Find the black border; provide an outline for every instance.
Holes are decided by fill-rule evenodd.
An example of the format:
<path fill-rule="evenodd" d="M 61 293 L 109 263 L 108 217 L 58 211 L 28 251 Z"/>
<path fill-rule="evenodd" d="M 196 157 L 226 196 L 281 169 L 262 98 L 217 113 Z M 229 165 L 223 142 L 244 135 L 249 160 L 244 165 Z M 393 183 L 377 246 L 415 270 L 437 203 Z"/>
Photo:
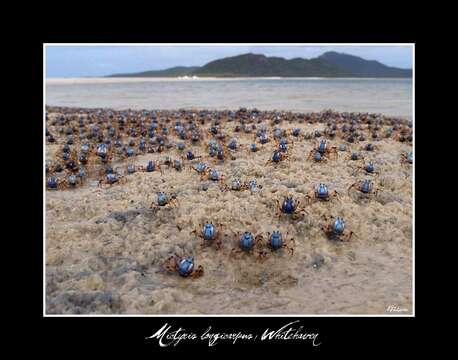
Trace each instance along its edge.
<path fill-rule="evenodd" d="M 165 323 L 199 332 L 211 325 L 214 330 L 225 331 L 233 330 L 260 333 L 260 329 L 280 327 L 290 321 L 300 319 L 301 325 L 311 332 L 319 332 L 320 346 L 314 347 L 299 341 L 283 343 L 282 350 L 292 348 L 313 353 L 344 352 L 356 353 L 360 350 L 368 355 L 390 353 L 393 347 L 412 347 L 419 331 L 418 323 L 423 314 L 418 305 L 418 294 L 416 294 L 416 318 L 357 318 L 349 317 L 315 318 L 283 318 L 273 317 L 225 318 L 167 318 L 155 317 L 139 318 L 135 317 L 109 318 L 43 318 L 42 265 L 42 242 L 43 189 L 42 168 L 43 160 L 41 151 L 43 138 L 42 109 L 43 88 L 42 79 L 43 58 L 42 53 L 43 43 L 68 42 L 217 42 L 267 42 L 313 42 L 317 43 L 330 42 L 399 42 L 416 44 L 416 79 L 418 79 L 418 41 L 414 36 L 370 34 L 370 29 L 364 29 L 365 35 L 342 35 L 329 35 L 323 32 L 319 35 L 302 35 L 305 29 L 298 26 L 287 36 L 275 34 L 267 35 L 249 35 L 235 36 L 222 32 L 197 36 L 185 35 L 175 35 L 164 32 L 160 35 L 113 36 L 107 31 L 101 31 L 98 36 L 75 34 L 70 31 L 44 35 L 28 43 L 26 58 L 28 64 L 31 59 L 34 66 L 23 73 L 26 86 L 27 107 L 21 99 L 21 114 L 29 120 L 26 135 L 30 135 L 24 155 L 28 160 L 30 174 L 22 186 L 32 192 L 27 199 L 27 211 L 30 215 L 27 224 L 27 245 L 21 248 L 28 258 L 26 271 L 24 275 L 27 283 L 27 294 L 22 305 L 30 315 L 26 319 L 28 332 L 41 342 L 41 349 L 53 349 L 57 352 L 62 350 L 74 354 L 87 354 L 91 346 L 91 354 L 127 354 L 131 356 L 143 351 L 147 354 L 153 354 L 158 351 L 168 353 L 197 346 L 202 349 L 224 349 L 254 348 L 256 344 L 240 342 L 234 347 L 222 343 L 214 348 L 208 348 L 205 342 L 193 343 L 183 342 L 176 347 L 160 348 L 157 341 L 144 340 Z M 262 349 L 269 351 L 273 347 L 283 342 L 262 342 Z M 418 150 L 418 126 L 416 126 L 416 138 Z M 419 241 L 417 233 L 416 245 L 418 250 Z M 420 102 L 416 92 L 416 105 Z M 420 273 L 417 265 L 416 279 Z"/>

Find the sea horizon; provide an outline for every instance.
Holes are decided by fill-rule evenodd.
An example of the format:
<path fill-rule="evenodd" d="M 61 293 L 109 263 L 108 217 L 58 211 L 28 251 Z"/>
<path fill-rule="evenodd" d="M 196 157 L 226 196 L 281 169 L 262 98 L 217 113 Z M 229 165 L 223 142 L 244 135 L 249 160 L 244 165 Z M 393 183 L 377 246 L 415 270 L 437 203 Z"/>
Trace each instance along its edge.
<path fill-rule="evenodd" d="M 218 110 L 244 108 L 256 108 L 260 110 L 270 110 L 300 112 L 317 112 L 328 108 L 341 112 L 378 113 L 385 115 L 412 119 L 413 109 L 412 79 L 408 78 L 264 78 L 253 77 L 231 78 L 164 78 L 148 77 L 144 78 L 128 77 L 75 77 L 73 78 L 51 78 L 46 80 L 46 104 L 50 106 L 62 106 L 86 108 L 111 108 L 115 110 L 130 109 L 161 109 L 165 110 L 194 108 Z"/>

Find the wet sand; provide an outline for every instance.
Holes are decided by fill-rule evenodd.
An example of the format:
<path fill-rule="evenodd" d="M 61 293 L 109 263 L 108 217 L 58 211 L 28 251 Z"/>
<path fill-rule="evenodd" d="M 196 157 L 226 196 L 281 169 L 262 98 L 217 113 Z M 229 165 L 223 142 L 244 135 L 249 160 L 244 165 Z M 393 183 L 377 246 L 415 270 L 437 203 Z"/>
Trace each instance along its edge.
<path fill-rule="evenodd" d="M 273 150 L 272 142 L 263 146 L 254 154 L 247 149 L 254 136 L 241 132 L 236 135 L 241 147 L 235 153 L 236 159 L 219 163 L 216 159 L 208 157 L 206 145 L 186 145 L 197 155 L 205 155 L 207 163 L 224 173 L 227 185 L 234 176 L 244 181 L 255 179 L 262 188 L 253 193 L 248 190 L 222 192 L 217 184 L 209 181 L 207 190 L 203 192 L 201 178 L 188 168 L 178 171 L 164 167 L 164 172 L 138 173 L 126 176 L 127 182 L 104 188 L 97 187 L 97 179 L 90 179 L 80 188 L 46 192 L 46 313 L 53 314 L 400 314 L 387 312 L 389 306 L 407 309 L 402 314 L 412 314 L 412 166 L 400 162 L 401 153 L 411 151 L 411 146 L 389 139 L 374 142 L 380 149 L 374 152 L 364 152 L 366 159 L 372 159 L 380 172 L 378 176 L 354 173 L 355 163 L 347 160 L 348 152 L 339 152 L 338 159 L 319 164 L 305 159 L 314 145 L 314 140 L 295 140 L 289 159 L 276 165 L 265 165 Z M 265 234 L 278 228 L 295 238 L 293 257 L 285 249 L 270 253 L 264 261 L 258 261 L 252 253 L 234 258 L 229 255 L 235 241 L 230 231 L 250 231 L 256 234 Z M 331 190 L 337 190 L 341 197 L 325 202 L 317 202 L 306 207 L 308 214 L 296 221 L 286 216 L 276 217 L 277 201 L 289 194 L 301 200 L 319 182 L 325 182 Z M 182 256 L 193 255 L 196 263 L 204 267 L 205 274 L 196 280 L 161 271 L 161 263 L 172 253 Z M 342 216 L 347 220 L 347 227 L 355 233 L 349 243 L 329 240 L 321 229 L 323 215 Z M 200 246 L 201 240 L 190 232 L 206 221 L 224 225 L 223 249 Z M 368 200 L 355 192 L 347 193 L 349 185 L 363 178 L 370 178 L 383 188 L 374 200 Z M 177 207 L 160 208 L 157 212 L 148 209 L 158 191 L 175 192 L 179 202 Z M 165 156 L 176 158 L 182 155 L 175 148 L 161 153 L 140 155 L 132 162 L 145 166 L 148 160 L 164 160 Z M 324 128 L 324 124 L 282 123 L 281 129 L 301 128 L 302 133 Z M 46 144 L 46 156 L 49 160 L 62 145 Z M 346 144 L 347 148 L 358 149 L 365 143 Z M 344 141 L 336 139 L 329 142 L 336 147 Z M 222 128 L 233 129 L 234 123 L 222 124 Z"/>

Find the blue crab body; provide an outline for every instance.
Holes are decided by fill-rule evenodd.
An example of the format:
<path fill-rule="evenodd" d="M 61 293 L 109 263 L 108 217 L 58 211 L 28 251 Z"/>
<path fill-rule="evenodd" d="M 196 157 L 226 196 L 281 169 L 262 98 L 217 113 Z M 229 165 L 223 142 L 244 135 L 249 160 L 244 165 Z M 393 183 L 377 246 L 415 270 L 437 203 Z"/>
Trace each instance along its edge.
<path fill-rule="evenodd" d="M 204 172 L 207 167 L 208 166 L 204 163 L 201 162 L 194 165 L 194 169 L 199 173 L 200 173 Z"/>
<path fill-rule="evenodd" d="M 231 186 L 232 190 L 235 190 L 236 191 L 241 189 L 242 185 L 239 179 L 233 179 L 232 182 Z"/>
<path fill-rule="evenodd" d="M 219 175 L 217 170 L 213 169 L 212 169 L 209 174 L 209 179 L 215 181 L 219 180 Z"/>
<path fill-rule="evenodd" d="M 268 142 L 269 141 L 267 135 L 264 133 L 262 133 L 260 137 L 260 140 L 261 144 L 264 144 Z"/>
<path fill-rule="evenodd" d="M 213 224 L 207 223 L 204 226 L 203 232 L 203 236 L 205 240 L 209 241 L 214 239 L 216 234 L 216 230 Z"/>
<path fill-rule="evenodd" d="M 250 149 L 252 152 L 256 152 L 258 149 L 256 144 L 254 143 L 253 142 L 250 146 Z"/>
<path fill-rule="evenodd" d="M 337 217 L 332 226 L 332 229 L 335 234 L 339 235 L 343 233 L 345 229 L 345 222 L 343 218 L 341 218 Z"/>
<path fill-rule="evenodd" d="M 192 160 L 196 157 L 195 156 L 192 152 L 193 151 L 188 151 L 187 154 L 187 158 L 188 160 Z"/>
<path fill-rule="evenodd" d="M 73 186 L 75 186 L 77 182 L 77 177 L 74 175 L 70 175 L 68 178 L 68 183 Z"/>
<path fill-rule="evenodd" d="M 232 139 L 229 144 L 228 147 L 232 150 L 236 150 L 237 146 L 237 141 L 236 139 Z"/>
<path fill-rule="evenodd" d="M 85 177 L 87 175 L 86 171 L 82 168 L 81 168 L 78 173 L 77 176 L 81 178 Z"/>
<path fill-rule="evenodd" d="M 105 144 L 100 144 L 97 148 L 97 155 L 102 158 L 105 158 L 107 154 L 107 148 Z"/>
<path fill-rule="evenodd" d="M 298 137 L 300 134 L 300 130 L 299 128 L 295 128 L 294 130 L 293 128 L 292 134 L 293 136 Z"/>
<path fill-rule="evenodd" d="M 63 170 L 62 165 L 60 163 L 56 163 L 54 167 L 54 171 L 59 173 L 60 172 Z"/>
<path fill-rule="evenodd" d="M 179 171 L 182 169 L 182 164 L 180 160 L 175 160 L 174 163 L 174 168 Z"/>
<path fill-rule="evenodd" d="M 177 145 L 178 150 L 183 151 L 185 148 L 185 144 L 183 142 L 179 142 Z"/>
<path fill-rule="evenodd" d="M 276 230 L 275 232 L 274 230 L 270 237 L 269 242 L 271 247 L 276 250 L 281 248 L 283 246 L 283 242 L 282 235 L 280 232 L 281 231 Z"/>
<path fill-rule="evenodd" d="M 135 173 L 135 169 L 136 170 L 134 165 L 133 164 L 129 164 L 127 167 L 127 170 L 128 174 L 132 174 Z"/>
<path fill-rule="evenodd" d="M 193 258 L 194 257 L 186 257 L 179 262 L 178 267 L 178 271 L 181 276 L 186 277 L 190 275 L 192 273 L 194 265 Z"/>
<path fill-rule="evenodd" d="M 243 250 L 247 251 L 252 249 L 254 245 L 254 239 L 253 235 L 249 232 L 244 232 L 241 237 L 239 243 L 240 248 Z"/>
<path fill-rule="evenodd" d="M 249 185 L 251 191 L 255 191 L 257 188 L 257 183 L 255 179 L 251 180 L 250 180 L 248 185 Z"/>
<path fill-rule="evenodd" d="M 153 161 L 149 161 L 147 165 L 146 170 L 147 172 L 151 172 L 155 171 L 155 165 Z"/>
<path fill-rule="evenodd" d="M 118 180 L 117 176 L 113 173 L 108 173 L 106 177 L 106 179 L 109 184 L 113 184 L 117 182 Z"/>
<path fill-rule="evenodd" d="M 374 165 L 372 161 L 369 161 L 366 167 L 365 166 L 365 170 L 369 173 L 373 173 L 375 170 L 375 169 Z"/>
<path fill-rule="evenodd" d="M 51 189 L 57 189 L 57 179 L 54 177 L 50 177 L 47 182 L 47 187 Z"/>
<path fill-rule="evenodd" d="M 411 151 L 408 155 L 407 160 L 411 165 L 413 162 L 413 154 Z"/>
<path fill-rule="evenodd" d="M 367 152 L 368 151 L 373 151 L 374 149 L 374 147 L 372 143 L 368 143 L 365 148 Z"/>
<path fill-rule="evenodd" d="M 81 151 L 83 154 L 87 154 L 89 151 L 89 145 L 87 144 L 83 144 L 81 147 Z"/>
<path fill-rule="evenodd" d="M 272 156 L 272 161 L 275 162 L 280 162 L 281 160 L 281 155 L 280 151 L 274 151 L 273 155 Z"/>
<path fill-rule="evenodd" d="M 76 161 L 71 160 L 69 161 L 65 164 L 65 166 L 66 168 L 72 170 L 76 168 L 77 166 L 75 162 Z"/>
<path fill-rule="evenodd" d="M 159 206 L 163 206 L 167 204 L 168 203 L 168 199 L 165 193 L 161 192 L 160 191 L 157 195 L 157 203 Z"/>
<path fill-rule="evenodd" d="M 126 154 L 129 158 L 130 157 L 134 156 L 134 149 L 131 147 L 130 147 L 126 150 Z"/>
<path fill-rule="evenodd" d="M 322 154 L 326 152 L 327 145 L 326 140 L 325 141 L 324 139 L 320 141 L 317 151 Z"/>
<path fill-rule="evenodd" d="M 340 144 L 339 149 L 339 151 L 345 151 L 346 150 L 346 146 L 344 144 Z"/>
<path fill-rule="evenodd" d="M 361 192 L 366 193 L 366 194 L 371 192 L 372 188 L 372 184 L 369 180 L 365 180 L 361 183 L 360 188 Z"/>
<path fill-rule="evenodd" d="M 280 142 L 279 146 L 279 150 L 282 152 L 286 152 L 287 150 L 287 144 L 282 142 Z"/>
<path fill-rule="evenodd" d="M 289 214 L 293 213 L 294 212 L 296 207 L 295 204 L 294 200 L 292 197 L 288 197 L 283 201 L 281 209 L 282 211 L 283 212 Z"/>
<path fill-rule="evenodd" d="M 314 160 L 316 162 L 320 162 L 322 158 L 321 153 L 317 151 L 316 153 L 315 151 Z"/>
<path fill-rule="evenodd" d="M 286 138 L 282 137 L 279 141 L 279 144 L 282 145 L 287 145 L 287 141 Z"/>
<path fill-rule="evenodd" d="M 316 191 L 316 196 L 319 198 L 328 198 L 329 195 L 327 186 L 324 184 L 321 183 L 317 186 Z"/>

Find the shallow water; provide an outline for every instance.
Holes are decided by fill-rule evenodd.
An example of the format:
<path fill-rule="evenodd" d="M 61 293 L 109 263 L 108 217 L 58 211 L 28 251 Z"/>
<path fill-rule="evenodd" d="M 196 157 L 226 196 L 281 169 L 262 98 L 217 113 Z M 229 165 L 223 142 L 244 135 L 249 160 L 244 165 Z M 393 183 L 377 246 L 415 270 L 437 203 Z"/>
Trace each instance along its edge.
<path fill-rule="evenodd" d="M 116 109 L 166 109 L 189 108 L 236 109 L 240 107 L 255 108 L 262 110 L 285 110 L 301 112 L 318 111 L 329 108 L 339 111 L 381 113 L 392 116 L 401 116 L 411 118 L 412 110 L 412 79 L 322 79 L 305 78 L 279 79 L 200 79 L 190 80 L 143 78 L 80 78 L 70 79 L 48 79 L 46 83 L 46 104 L 57 106 L 92 107 L 106 107 Z"/>
<path fill-rule="evenodd" d="M 128 175 L 126 184 L 99 189 L 94 178 L 78 189 L 46 192 L 46 313 L 199 314 L 387 314 L 389 305 L 407 309 L 403 314 L 412 313 L 412 167 L 400 162 L 400 153 L 410 151 L 411 146 L 390 140 L 377 141 L 378 151 L 366 154 L 367 159 L 373 159 L 381 174 L 373 179 L 383 189 L 375 200 L 366 199 L 353 192 L 347 193 L 347 188 L 358 179 L 371 177 L 355 172 L 343 151 L 338 158 L 319 165 L 305 159 L 314 145 L 313 141 L 297 140 L 291 151 L 290 159 L 277 165 L 265 165 L 274 147 L 270 142 L 254 154 L 246 148 L 252 141 L 252 136 L 240 132 L 237 136 L 242 147 L 235 154 L 236 160 L 218 163 L 213 158 L 207 162 L 225 174 L 227 184 L 235 175 L 245 181 L 255 178 L 262 188 L 256 192 L 221 192 L 216 183 L 210 183 L 207 191 L 200 190 L 202 181 L 196 173 L 187 169 L 180 172 L 165 168 L 163 176 L 157 172 Z M 277 228 L 295 238 L 293 257 L 285 250 L 270 253 L 264 261 L 257 261 L 253 254 L 243 254 L 234 258 L 230 256 L 236 238 L 231 233 L 247 231 L 263 235 Z M 306 206 L 308 214 L 297 220 L 275 214 L 278 209 L 277 201 L 289 194 L 300 200 L 320 181 L 340 193 L 339 198 Z M 161 263 L 172 253 L 195 256 L 196 265 L 204 266 L 204 276 L 197 279 L 187 279 L 161 271 Z M 322 231 L 323 215 L 343 216 L 356 235 L 348 242 L 336 242 L 328 239 Z M 201 247 L 199 238 L 190 232 L 206 221 L 222 224 L 223 248 Z M 177 192 L 178 207 L 162 208 L 157 213 L 148 209 L 157 191 Z M 162 160 L 168 155 L 174 158 L 180 156 L 175 149 L 167 153 L 141 155 L 134 160 L 137 165 L 145 165 L 148 160 Z M 285 124 L 281 128 L 299 127 L 308 132 L 323 126 L 319 124 Z M 206 155 L 206 146 L 191 145 L 195 155 Z M 51 158 L 59 145 L 46 145 L 46 157 Z M 351 148 L 357 151 L 363 144 L 352 144 Z M 229 122 L 225 127 L 231 128 L 235 125 Z"/>

